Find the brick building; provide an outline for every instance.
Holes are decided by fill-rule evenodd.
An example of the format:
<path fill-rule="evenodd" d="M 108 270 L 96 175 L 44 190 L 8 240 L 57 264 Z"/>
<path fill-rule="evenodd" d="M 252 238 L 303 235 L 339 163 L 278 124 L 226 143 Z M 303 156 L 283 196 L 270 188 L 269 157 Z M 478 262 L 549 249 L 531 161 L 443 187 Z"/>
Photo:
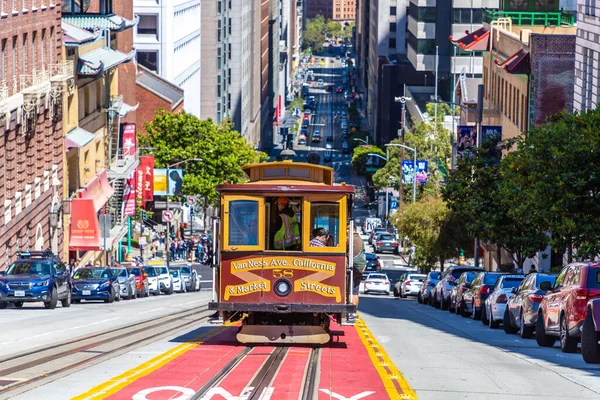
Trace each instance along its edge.
<path fill-rule="evenodd" d="M 144 124 L 152 121 L 157 110 L 162 109 L 170 112 L 177 113 L 182 112 L 184 108 L 184 90 L 168 81 L 157 74 L 138 64 L 138 72 L 136 82 L 136 95 L 141 107 L 137 110 L 136 120 L 138 128 L 138 133 L 145 134 Z"/>
<path fill-rule="evenodd" d="M 342 22 L 343 21 L 354 21 L 356 17 L 356 12 L 357 0 L 306 0 L 306 4 L 305 9 L 307 18 L 313 18 L 319 15 L 321 15 L 328 19 Z"/>
<path fill-rule="evenodd" d="M 57 254 L 62 254 L 64 249 L 63 230 L 57 217 L 63 201 L 63 156 L 62 95 L 72 78 L 72 65 L 65 64 L 61 55 L 61 7 L 40 0 L 28 1 L 28 10 L 13 6 L 9 11 L 8 1 L 0 1 L 0 101 L 0 208 L 0 269 L 6 268 L 15 258 L 16 252 L 22 250 L 38 250 L 50 248 Z"/>

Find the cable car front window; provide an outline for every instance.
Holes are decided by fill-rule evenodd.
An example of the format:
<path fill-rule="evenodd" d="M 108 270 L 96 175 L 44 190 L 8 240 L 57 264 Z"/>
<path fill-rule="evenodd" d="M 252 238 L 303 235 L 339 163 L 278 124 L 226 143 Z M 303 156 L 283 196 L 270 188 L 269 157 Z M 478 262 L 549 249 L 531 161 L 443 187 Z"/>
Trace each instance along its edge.
<path fill-rule="evenodd" d="M 310 228 L 311 232 L 318 228 L 323 228 L 328 231 L 332 242 L 326 244 L 329 246 L 337 247 L 339 245 L 340 229 L 340 207 L 339 203 L 319 202 L 312 202 L 310 215 L 311 219 L 310 224 Z"/>
<path fill-rule="evenodd" d="M 238 246 L 257 246 L 259 233 L 258 218 L 259 208 L 258 201 L 248 200 L 236 200 L 229 203 L 229 228 L 228 241 L 229 245 Z"/>

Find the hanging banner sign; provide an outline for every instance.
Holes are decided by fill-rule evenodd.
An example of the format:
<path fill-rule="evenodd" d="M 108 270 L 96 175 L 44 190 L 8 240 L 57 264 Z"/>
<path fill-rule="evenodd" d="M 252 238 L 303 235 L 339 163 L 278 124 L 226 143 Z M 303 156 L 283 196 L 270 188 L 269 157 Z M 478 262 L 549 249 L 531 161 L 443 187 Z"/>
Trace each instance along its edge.
<path fill-rule="evenodd" d="M 465 158 L 469 159 L 473 157 L 472 156 L 473 149 L 476 145 L 476 126 L 458 126 L 457 139 L 457 159 L 461 159 Z"/>

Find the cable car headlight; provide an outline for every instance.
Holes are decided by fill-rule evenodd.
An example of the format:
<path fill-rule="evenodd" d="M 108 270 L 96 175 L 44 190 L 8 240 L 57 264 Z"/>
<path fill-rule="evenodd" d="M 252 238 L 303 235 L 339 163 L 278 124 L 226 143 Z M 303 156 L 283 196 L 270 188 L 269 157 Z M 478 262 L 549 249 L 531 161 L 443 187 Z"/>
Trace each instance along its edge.
<path fill-rule="evenodd" d="M 289 280 L 285 279 L 279 279 L 275 282 L 274 286 L 274 290 L 275 294 L 281 297 L 285 297 L 285 296 L 289 295 L 292 289 L 292 285 Z"/>

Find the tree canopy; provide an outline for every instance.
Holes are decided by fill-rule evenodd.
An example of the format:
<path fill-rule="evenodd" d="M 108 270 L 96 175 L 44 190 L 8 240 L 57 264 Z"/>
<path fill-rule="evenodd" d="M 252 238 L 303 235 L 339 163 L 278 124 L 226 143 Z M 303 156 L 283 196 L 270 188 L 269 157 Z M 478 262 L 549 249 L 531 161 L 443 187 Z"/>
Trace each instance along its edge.
<path fill-rule="evenodd" d="M 377 154 L 385 158 L 386 157 L 386 153 L 378 147 L 370 145 L 362 145 L 355 148 L 353 154 L 352 161 L 352 165 L 356 173 L 363 176 L 371 175 L 373 173 L 367 172 L 367 162 L 371 159 L 378 159 L 378 165 L 384 165 L 385 161 L 378 158 L 374 156 L 369 156 L 369 153 Z"/>
<path fill-rule="evenodd" d="M 140 137 L 140 146 L 154 149 L 155 164 L 157 168 L 163 168 L 170 164 L 189 159 L 200 158 L 202 162 L 189 162 L 179 167 L 185 169 L 182 192 L 185 195 L 200 195 L 210 204 L 218 198 L 215 187 L 225 181 L 230 182 L 239 182 L 246 178 L 241 167 L 247 164 L 265 161 L 267 155 L 256 151 L 237 131 L 233 130 L 232 124 L 228 121 L 215 125 L 211 119 L 201 120 L 191 114 L 185 113 L 171 113 L 161 109 L 156 114 L 153 120 L 145 125 L 147 135 Z"/>

